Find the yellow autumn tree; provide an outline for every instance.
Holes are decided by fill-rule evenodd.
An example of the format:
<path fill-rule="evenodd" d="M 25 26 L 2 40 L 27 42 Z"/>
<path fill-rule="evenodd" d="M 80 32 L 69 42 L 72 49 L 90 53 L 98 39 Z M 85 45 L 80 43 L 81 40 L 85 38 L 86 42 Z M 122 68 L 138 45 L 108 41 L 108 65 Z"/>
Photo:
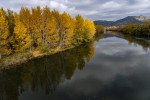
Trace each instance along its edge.
<path fill-rule="evenodd" d="M 30 37 L 28 33 L 27 35 L 27 28 L 23 25 L 25 24 L 21 23 L 19 15 L 16 13 L 14 15 L 15 21 L 14 36 L 14 41 L 15 41 L 13 45 L 13 46 L 15 50 L 15 52 L 22 52 L 28 50 L 29 50 L 30 45 L 31 41 L 30 43 Z"/>
<path fill-rule="evenodd" d="M 41 30 L 41 37 L 40 35 L 41 40 L 41 44 L 42 46 L 46 46 L 47 45 L 46 41 L 47 35 L 49 31 L 49 30 L 47 26 L 49 26 L 46 24 L 51 23 L 50 20 L 51 15 L 50 8 L 49 8 L 46 6 L 42 11 L 42 21 L 41 25 L 42 23 Z"/>
<path fill-rule="evenodd" d="M 58 31 L 56 32 L 59 32 L 55 34 L 58 34 L 59 38 L 58 36 L 59 41 L 58 46 L 61 47 L 61 36 L 62 38 L 61 30 L 61 26 L 62 28 L 61 23 L 61 16 L 57 10 L 56 12 L 55 8 L 52 12 L 52 15 L 55 19 L 56 23 L 56 28 Z"/>
<path fill-rule="evenodd" d="M 46 25 L 47 31 L 46 38 L 45 42 L 46 40 L 47 49 L 54 48 L 56 48 L 58 46 L 59 40 L 59 30 L 57 28 L 57 24 L 55 19 L 53 15 L 52 16 L 51 14 L 50 19 L 47 23 Z"/>
<path fill-rule="evenodd" d="M 84 23 L 84 31 L 85 29 L 84 34 L 84 41 L 86 41 L 86 42 L 90 40 L 94 37 L 96 31 L 95 30 L 95 26 L 93 22 L 91 20 L 87 19 L 86 19 Z"/>
<path fill-rule="evenodd" d="M 101 25 L 95 25 L 96 30 L 96 34 L 100 34 L 104 33 L 104 27 Z"/>
<path fill-rule="evenodd" d="M 0 10 L 0 55 L 5 55 L 10 54 L 11 51 L 8 47 L 9 33 L 8 20 L 6 20 L 6 17 L 3 10 L 1 8 Z"/>
<path fill-rule="evenodd" d="M 32 24 L 33 19 L 32 18 L 30 9 L 26 8 L 27 7 L 22 7 L 19 14 L 21 23 L 25 26 L 27 30 L 27 34 L 31 35 L 30 36 L 30 43 L 31 41 L 30 47 L 30 51 L 34 50 L 33 49 L 33 31 L 32 33 L 33 27 L 32 29 L 33 23 Z"/>
<path fill-rule="evenodd" d="M 72 39 L 72 38 L 74 34 L 74 21 L 71 17 L 70 15 L 65 12 L 61 15 L 61 42 L 60 40 L 61 44 L 60 43 L 61 47 L 66 46 L 64 47 L 69 46 L 70 46 L 72 42 L 71 43 Z"/>
<path fill-rule="evenodd" d="M 31 17 L 32 22 L 32 26 L 33 30 L 32 29 L 33 35 L 33 39 L 34 43 L 36 46 L 37 47 L 41 45 L 42 37 L 41 38 L 42 28 L 42 8 L 41 10 L 40 6 L 36 6 L 38 7 L 32 9 L 32 17 L 31 15 L 32 19 Z"/>
<path fill-rule="evenodd" d="M 72 18 L 69 14 L 65 12 L 61 14 L 57 11 L 55 10 L 51 11 L 49 10 L 51 9 L 46 6 L 42 10 L 40 6 L 38 6 L 30 10 L 30 9 L 22 7 L 19 13 L 14 13 L 10 10 L 6 11 L 2 9 L 0 9 L 0 55 L 10 54 L 12 51 L 17 52 L 22 52 L 28 50 L 32 51 L 33 50 L 48 50 L 52 48 L 57 48 L 57 47 L 61 48 L 65 48 L 69 47 L 74 44 L 79 45 L 84 42 L 87 42 L 93 38 L 95 34 L 95 27 L 93 21 L 92 21 L 88 19 L 84 20 L 82 16 L 78 15 L 74 18 Z"/>
<path fill-rule="evenodd" d="M 14 31 L 14 12 L 8 9 L 6 15 L 8 22 L 9 29 L 10 35 L 12 35 Z"/>
<path fill-rule="evenodd" d="M 84 36 L 84 20 L 81 15 L 77 15 L 75 18 L 75 22 L 74 33 L 75 33 L 74 36 L 74 44 L 79 44 L 83 42 Z"/>

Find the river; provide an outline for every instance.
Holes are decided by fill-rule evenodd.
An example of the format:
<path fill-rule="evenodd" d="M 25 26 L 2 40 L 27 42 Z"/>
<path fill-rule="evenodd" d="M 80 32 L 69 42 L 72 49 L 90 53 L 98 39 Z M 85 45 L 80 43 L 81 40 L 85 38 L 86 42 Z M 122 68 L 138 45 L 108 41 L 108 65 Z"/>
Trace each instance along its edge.
<path fill-rule="evenodd" d="M 145 39 L 138 38 L 134 38 L 129 36 L 123 36 L 121 33 L 107 32 L 103 35 L 100 35 L 95 41 L 85 44 L 70 50 L 53 55 L 49 56 L 45 56 L 41 58 L 37 58 L 26 63 L 19 65 L 14 69 L 4 70 L 0 72 L 0 100 L 150 100 L 150 49 L 150 41 Z"/>

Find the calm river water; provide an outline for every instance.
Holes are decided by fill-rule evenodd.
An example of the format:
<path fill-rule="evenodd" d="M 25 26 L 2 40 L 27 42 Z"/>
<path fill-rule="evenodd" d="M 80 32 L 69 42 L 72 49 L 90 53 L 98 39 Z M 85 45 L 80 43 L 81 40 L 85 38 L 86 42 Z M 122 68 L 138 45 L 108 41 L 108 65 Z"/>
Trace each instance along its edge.
<path fill-rule="evenodd" d="M 41 58 L 37 58 L 24 64 L 20 65 L 15 69 L 7 70 L 0 72 L 0 100 L 150 100 L 150 50 L 149 52 L 150 45 L 150 41 L 139 38 L 135 38 L 127 36 L 112 32 L 108 32 L 98 38 L 97 36 L 97 41 L 89 43 L 73 49 L 50 56 L 46 56 Z"/>

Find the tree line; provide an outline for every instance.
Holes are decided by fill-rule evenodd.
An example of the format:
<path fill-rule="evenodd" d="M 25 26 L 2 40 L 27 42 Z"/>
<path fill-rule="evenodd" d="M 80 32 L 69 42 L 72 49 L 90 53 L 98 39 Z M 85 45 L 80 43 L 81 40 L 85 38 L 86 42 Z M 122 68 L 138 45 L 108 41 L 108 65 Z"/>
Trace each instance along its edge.
<path fill-rule="evenodd" d="M 104 27 L 101 25 L 95 25 L 96 30 L 96 34 L 99 34 L 97 35 L 104 33 Z"/>
<path fill-rule="evenodd" d="M 49 7 L 45 6 L 47 7 L 42 8 L 39 6 L 36 7 L 31 9 L 24 7 L 22 7 L 19 13 L 8 10 L 0 9 L 0 54 L 4 55 L 8 55 L 13 53 L 34 51 L 35 50 L 48 50 L 52 48 L 65 48 L 69 47 L 73 45 L 78 45 L 84 42 L 87 42 L 93 38 L 96 32 L 94 22 L 88 19 L 84 19 L 81 15 L 76 15 L 73 19 L 69 14 L 65 12 L 63 13 L 59 13 L 58 11 L 54 10 L 51 11 Z"/>
<path fill-rule="evenodd" d="M 120 26 L 118 27 L 109 29 L 109 30 L 123 32 L 123 33 L 135 36 L 141 37 L 145 37 L 150 38 L 150 20 L 145 21 L 143 24 L 129 24 L 124 26 Z"/>

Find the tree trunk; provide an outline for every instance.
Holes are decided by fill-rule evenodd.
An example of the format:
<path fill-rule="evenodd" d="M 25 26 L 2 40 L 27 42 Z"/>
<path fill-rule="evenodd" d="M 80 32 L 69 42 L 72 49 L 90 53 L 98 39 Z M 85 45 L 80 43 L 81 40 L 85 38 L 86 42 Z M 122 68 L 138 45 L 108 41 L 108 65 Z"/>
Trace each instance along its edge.
<path fill-rule="evenodd" d="M 50 41 L 49 43 L 48 41 L 48 47 L 47 45 L 48 51 L 50 49 L 51 45 Z"/>
<path fill-rule="evenodd" d="M 41 39 L 42 47 L 44 45 L 45 39 L 44 32 L 45 31 L 41 30 Z"/>
<path fill-rule="evenodd" d="M 32 52 L 33 48 L 33 36 L 31 28 L 29 31 L 30 37 L 30 42 L 31 40 L 30 47 L 30 52 Z"/>
<path fill-rule="evenodd" d="M 65 33 L 64 29 L 62 29 L 60 35 L 60 40 L 59 47 L 62 48 L 63 44 L 64 37 L 64 33 Z"/>
<path fill-rule="evenodd" d="M 0 54 L 0 60 L 2 57 L 1 52 Z"/>

